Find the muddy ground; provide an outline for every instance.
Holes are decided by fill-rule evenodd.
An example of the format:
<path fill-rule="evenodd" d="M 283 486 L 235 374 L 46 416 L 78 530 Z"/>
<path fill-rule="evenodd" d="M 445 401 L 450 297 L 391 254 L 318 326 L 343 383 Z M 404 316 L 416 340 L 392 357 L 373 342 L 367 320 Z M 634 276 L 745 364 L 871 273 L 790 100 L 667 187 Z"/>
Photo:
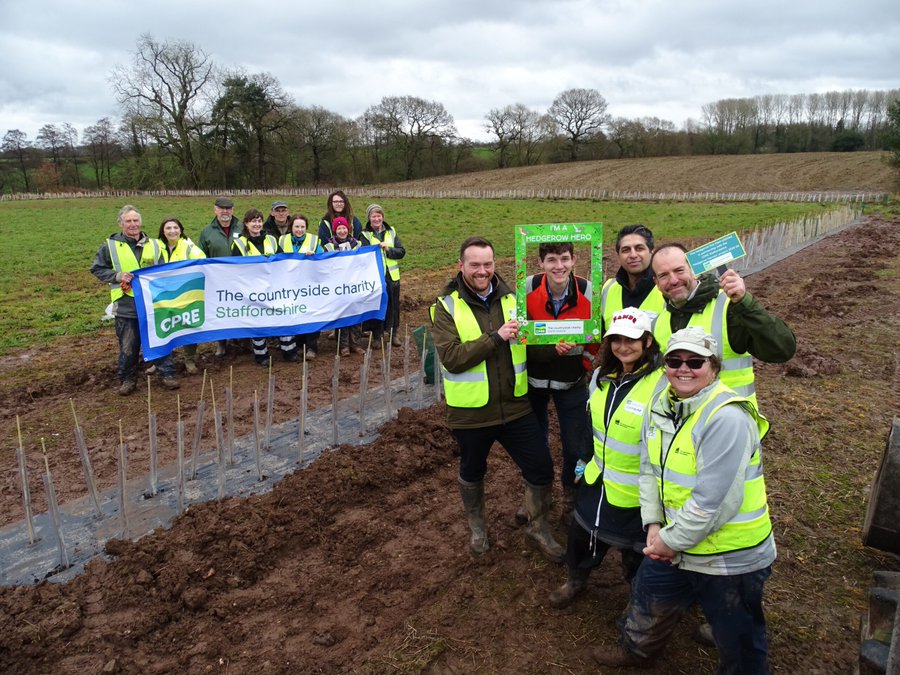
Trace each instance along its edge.
<path fill-rule="evenodd" d="M 402 410 L 371 446 L 341 446 L 262 496 L 194 506 L 167 531 L 107 547 L 112 559 L 91 562 L 85 574 L 68 583 L 0 589 L 0 671 L 22 673 L 69 672 L 452 673 L 486 672 L 593 673 L 588 647 L 611 643 L 628 593 L 613 555 L 592 575 L 587 595 L 562 613 L 547 606 L 546 595 L 563 580 L 563 570 L 528 550 L 512 516 L 521 499 L 521 483 L 513 465 L 499 448 L 492 455 L 487 490 L 488 521 L 494 548 L 484 559 L 473 560 L 467 552 L 467 532 L 456 488 L 456 451 L 439 406 L 422 411 Z M 787 366 L 758 365 L 760 406 L 774 424 L 763 450 L 779 554 L 766 594 L 773 669 L 781 672 L 848 673 L 859 649 L 858 623 L 873 569 L 900 569 L 898 557 L 861 546 L 860 535 L 868 488 L 879 463 L 891 417 L 900 410 L 898 352 L 900 219 L 872 218 L 748 278 L 748 288 L 797 332 L 799 353 Z M 146 396 L 122 398 L 114 393 L 114 337 L 108 328 L 99 337 L 62 340 L 50 350 L 12 354 L 1 361 L 0 438 L 12 438 L 19 413 L 33 479 L 41 462 L 39 438 L 46 437 L 55 483 L 64 500 L 85 494 L 71 429 L 70 399 L 79 414 L 101 485 L 113 484 L 119 419 L 123 420 L 132 473 L 147 469 Z M 218 398 L 233 368 L 239 434 L 249 432 L 253 389 L 264 392 L 266 373 L 245 353 L 232 353 L 221 363 L 203 355 Z M 716 654 L 689 639 L 698 616 L 685 619 L 655 672 L 713 672 Z M 404 279 L 404 325 L 422 323 L 428 302 L 450 271 Z M 299 367 L 275 361 L 278 384 L 276 422 L 296 415 Z M 3 524 L 23 517 L 12 454 L 4 448 L 0 500 Z M 163 461 L 174 458 L 175 393 L 153 389 L 153 408 L 159 412 Z M 330 356 L 312 363 L 310 393 L 313 406 L 330 400 L 333 361 Z M 189 430 L 202 380 L 186 377 L 180 392 Z M 361 358 L 353 357 L 341 363 L 341 390 L 356 393 Z M 33 480 L 36 509 L 44 508 L 40 483 Z M 325 339 L 322 356 L 335 344 Z"/>

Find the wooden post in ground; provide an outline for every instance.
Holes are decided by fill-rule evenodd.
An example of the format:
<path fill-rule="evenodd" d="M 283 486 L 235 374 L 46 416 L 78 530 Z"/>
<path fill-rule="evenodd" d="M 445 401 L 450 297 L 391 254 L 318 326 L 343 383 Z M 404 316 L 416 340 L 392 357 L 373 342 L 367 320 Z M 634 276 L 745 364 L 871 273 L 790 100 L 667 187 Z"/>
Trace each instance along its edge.
<path fill-rule="evenodd" d="M 332 433 L 333 445 L 336 446 L 338 442 L 338 393 L 340 366 L 340 349 L 335 357 L 332 384 Z"/>
<path fill-rule="evenodd" d="M 254 449 L 255 453 L 255 463 L 258 475 L 258 481 L 263 479 L 261 467 L 260 450 L 259 417 L 259 402 L 257 390 L 254 390 L 253 424 Z"/>
<path fill-rule="evenodd" d="M 404 380 L 404 389 L 406 393 L 407 399 L 411 399 L 410 385 L 409 362 L 409 355 L 410 339 L 408 323 L 405 330 L 404 343 L 403 374 Z"/>
<path fill-rule="evenodd" d="M 122 539 L 127 538 L 128 527 L 127 512 L 126 486 L 127 466 L 127 449 L 124 442 L 121 418 L 119 421 L 119 431 L 120 441 L 118 451 L 118 472 L 117 476 L 118 480 L 120 517 Z"/>
<path fill-rule="evenodd" d="M 273 422 L 274 412 L 275 386 L 272 357 L 270 353 L 269 360 L 268 376 L 267 399 L 267 403 L 265 425 L 265 448 L 267 451 L 271 449 L 271 430 Z"/>
<path fill-rule="evenodd" d="M 201 388 L 201 397 L 197 404 L 196 425 L 192 449 L 191 462 L 190 480 L 194 480 L 196 476 L 197 461 L 197 457 L 200 451 L 200 447 L 203 429 L 205 407 L 204 398 L 207 375 L 207 371 L 205 368 Z"/>
<path fill-rule="evenodd" d="M 381 368 L 383 379 L 383 386 L 385 406 L 386 421 L 390 420 L 392 416 L 391 404 L 390 387 L 390 339 L 386 348 L 382 342 L 381 361 Z"/>
<path fill-rule="evenodd" d="M 177 479 L 176 483 L 177 495 L 177 515 L 183 515 L 184 507 L 184 423 L 181 418 L 180 399 L 180 395 L 177 395 L 177 402 L 176 442 L 177 460 Z"/>
<path fill-rule="evenodd" d="M 54 530 L 56 534 L 60 558 L 60 568 L 67 569 L 70 565 L 62 533 L 60 517 L 59 518 L 58 504 L 53 484 L 48 462 L 44 438 L 42 437 L 41 442 L 45 465 L 46 472 L 42 478 L 45 490 L 47 495 L 48 509 Z"/>
<path fill-rule="evenodd" d="M 26 515 L 26 524 L 30 545 L 35 543 L 35 537 L 31 504 L 30 489 L 28 482 L 27 468 L 25 454 L 22 439 L 19 416 L 17 414 L 16 419 L 18 438 L 18 446 L 16 452 L 22 486 L 23 501 L 24 511 Z"/>
<path fill-rule="evenodd" d="M 423 393 L 425 385 L 426 374 L 426 359 L 427 351 L 426 347 L 427 333 L 423 334 L 422 351 L 420 362 L 420 368 L 417 380 L 417 408 L 421 409 L 423 405 Z"/>
<path fill-rule="evenodd" d="M 151 403 L 151 379 L 148 375 L 147 380 L 148 427 L 150 448 L 150 464 L 149 479 L 150 495 L 154 497 L 157 493 L 157 484 L 158 480 L 157 473 L 158 448 L 157 427 L 157 419 L 156 414 L 152 412 Z"/>
<path fill-rule="evenodd" d="M 365 402 L 368 385 L 368 376 L 370 364 L 371 348 L 371 340 L 370 347 L 366 352 L 360 377 L 359 406 L 359 436 L 364 437 L 366 432 L 365 415 Z"/>
<path fill-rule="evenodd" d="M 102 511 L 99 502 L 99 497 L 95 482 L 88 452 L 82 430 L 79 424 L 72 399 L 70 399 L 70 404 L 75 424 L 75 428 L 74 432 L 84 475 L 97 516 L 102 516 Z"/>
<path fill-rule="evenodd" d="M 308 401 L 307 389 L 308 383 L 308 372 L 307 349 L 306 345 L 304 345 L 303 353 L 301 390 L 300 399 L 300 407 L 298 419 L 298 445 L 299 461 L 302 466 L 306 440 L 305 438 L 306 430 L 306 420 Z"/>
<path fill-rule="evenodd" d="M 233 366 L 230 366 L 229 386 L 226 390 L 226 433 L 227 461 L 229 465 L 234 463 L 234 427 L 233 404 Z"/>
<path fill-rule="evenodd" d="M 218 498 L 220 502 L 225 496 L 225 480 L 226 476 L 225 467 L 225 462 L 226 458 L 224 437 L 221 412 L 217 410 L 214 392 L 214 385 L 210 379 L 211 400 L 214 418 L 215 430 L 217 445 L 218 475 Z"/>

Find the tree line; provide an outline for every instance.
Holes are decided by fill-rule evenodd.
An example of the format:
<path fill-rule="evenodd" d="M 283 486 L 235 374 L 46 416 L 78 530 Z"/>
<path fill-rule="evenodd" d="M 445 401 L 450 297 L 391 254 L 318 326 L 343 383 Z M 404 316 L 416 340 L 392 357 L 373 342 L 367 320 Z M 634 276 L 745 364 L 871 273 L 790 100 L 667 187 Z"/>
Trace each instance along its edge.
<path fill-rule="evenodd" d="M 44 124 L 32 141 L 20 129 L 7 130 L 0 147 L 0 192 L 45 192 L 76 189 L 255 188 L 380 183 L 485 169 L 593 159 L 686 155 L 870 150 L 889 149 L 897 133 L 892 124 L 892 106 L 900 116 L 900 91 L 845 90 L 820 94 L 770 95 L 714 101 L 703 106 L 700 119 L 688 119 L 681 128 L 665 119 L 611 117 L 606 99 L 595 89 L 575 88 L 559 93 L 545 112 L 517 103 L 488 111 L 483 126 L 492 141 L 479 143 L 459 135 L 453 117 L 442 103 L 413 96 L 386 96 L 353 120 L 318 105 L 300 106 L 272 75 L 220 68 L 203 49 L 187 41 L 159 41 L 145 34 L 138 41 L 130 63 L 117 65 L 108 78 L 121 107 L 121 119 L 102 118 L 79 133 L 72 124 Z"/>

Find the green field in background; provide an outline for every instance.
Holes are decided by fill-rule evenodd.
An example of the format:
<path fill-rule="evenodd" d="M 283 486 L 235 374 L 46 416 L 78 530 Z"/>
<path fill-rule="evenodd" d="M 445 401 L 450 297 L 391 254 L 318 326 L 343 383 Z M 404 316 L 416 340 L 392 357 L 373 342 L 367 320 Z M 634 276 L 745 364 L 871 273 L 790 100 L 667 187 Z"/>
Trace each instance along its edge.
<path fill-rule="evenodd" d="M 116 214 L 124 203 L 133 203 L 142 213 L 145 232 L 155 237 L 164 216 L 178 216 L 191 239 L 198 240 L 201 229 L 213 219 L 213 198 L 166 198 L 134 197 L 0 202 L 0 239 L 5 247 L 0 266 L 0 355 L 12 348 L 45 345 L 57 336 L 81 334 L 96 330 L 109 297 L 105 286 L 88 272 L 92 259 L 104 238 L 117 231 Z M 565 222 L 603 222 L 606 243 L 622 225 L 641 222 L 652 228 L 659 243 L 693 237 L 715 238 L 731 231 L 750 229 L 819 214 L 829 207 L 811 203 L 629 203 L 565 200 L 378 199 L 385 210 L 387 222 L 396 228 L 408 253 L 400 265 L 404 274 L 425 269 L 450 268 L 455 264 L 460 241 L 476 233 L 493 241 L 499 258 L 513 257 L 513 226 L 521 224 Z M 292 211 L 307 214 L 314 232 L 324 211 L 325 197 L 286 197 Z M 267 214 L 274 196 L 235 198 L 235 213 L 239 219 L 247 208 L 255 207 Z M 353 197 L 354 208 L 363 223 L 368 199 Z"/>

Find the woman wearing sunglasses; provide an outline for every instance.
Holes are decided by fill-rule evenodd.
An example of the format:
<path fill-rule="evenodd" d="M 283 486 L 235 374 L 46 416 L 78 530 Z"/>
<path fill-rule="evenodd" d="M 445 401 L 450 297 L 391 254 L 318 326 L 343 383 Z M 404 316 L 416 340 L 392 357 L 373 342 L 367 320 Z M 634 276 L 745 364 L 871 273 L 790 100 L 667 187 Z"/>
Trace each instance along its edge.
<path fill-rule="evenodd" d="M 620 550 L 623 572 L 626 580 L 631 581 L 642 561 L 646 538 L 642 523 L 638 493 L 638 476 L 640 464 L 640 432 L 645 411 L 654 392 L 661 391 L 666 384 L 661 367 L 660 350 L 653 337 L 650 316 L 641 310 L 629 307 L 615 313 L 600 348 L 601 365 L 592 380 L 589 405 L 593 429 L 593 453 L 579 462 L 576 471 L 576 503 L 566 551 L 567 581 L 550 595 L 550 605 L 559 608 L 566 607 L 584 590 L 591 570 L 600 564 L 610 547 Z"/>
<path fill-rule="evenodd" d="M 596 649 L 593 656 L 601 665 L 646 666 L 661 652 L 683 613 L 696 602 L 703 608 L 719 651 L 719 672 L 768 673 L 767 640 L 762 605 L 763 588 L 776 554 L 768 508 L 759 445 L 769 426 L 750 399 L 740 396 L 719 381 L 720 364 L 717 341 L 700 327 L 688 327 L 672 334 L 664 357 L 667 389 L 652 399 L 642 430 L 643 448 L 639 483 L 642 520 L 647 530 L 646 557 L 633 581 L 620 644 L 612 648 Z"/>

